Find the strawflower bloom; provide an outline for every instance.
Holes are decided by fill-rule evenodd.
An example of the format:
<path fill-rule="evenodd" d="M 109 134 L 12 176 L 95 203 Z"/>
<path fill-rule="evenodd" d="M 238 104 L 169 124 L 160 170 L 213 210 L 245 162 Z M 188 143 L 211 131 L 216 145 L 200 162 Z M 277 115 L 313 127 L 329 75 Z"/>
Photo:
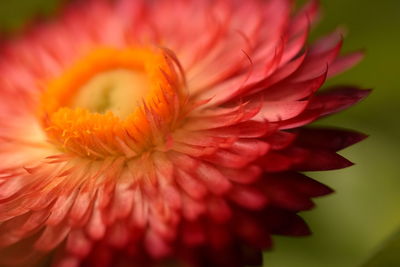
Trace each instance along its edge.
<path fill-rule="evenodd" d="M 352 164 L 335 152 L 364 139 L 362 134 L 345 130 L 302 127 L 317 119 L 349 107 L 366 96 L 369 91 L 343 86 L 317 92 L 326 79 L 353 66 L 362 58 L 361 52 L 339 55 L 342 39 L 339 32 L 335 32 L 306 47 L 309 29 L 318 17 L 318 4 L 312 1 L 296 12 L 291 0 L 91 0 L 71 2 L 54 21 L 37 21 L 22 35 L 2 42 L 0 53 L 0 266 L 31 266 L 43 262 L 55 266 L 150 266 L 178 262 L 184 266 L 241 266 L 260 263 L 262 250 L 271 247 L 271 234 L 306 235 L 310 231 L 297 213 L 314 207 L 311 198 L 328 194 L 332 190 L 300 172 L 343 168 Z"/>

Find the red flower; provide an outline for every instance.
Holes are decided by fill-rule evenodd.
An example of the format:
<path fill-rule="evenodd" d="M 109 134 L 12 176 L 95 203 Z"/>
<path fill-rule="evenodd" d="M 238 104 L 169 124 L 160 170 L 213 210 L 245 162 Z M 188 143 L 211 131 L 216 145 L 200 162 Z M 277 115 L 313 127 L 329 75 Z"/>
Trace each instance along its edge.
<path fill-rule="evenodd" d="M 0 114 L 0 258 L 4 265 L 31 265 L 43 256 L 53 252 L 52 263 L 57 266 L 148 266 L 171 257 L 190 266 L 241 266 L 261 261 L 261 249 L 270 248 L 270 234 L 304 235 L 310 232 L 296 212 L 313 208 L 312 198 L 330 193 L 331 189 L 303 175 L 300 171 L 328 170 L 351 166 L 350 162 L 335 152 L 364 139 L 362 134 L 344 130 L 304 128 L 310 122 L 353 105 L 367 95 L 368 91 L 347 87 L 337 87 L 317 94 L 325 79 L 354 65 L 363 57 L 359 52 L 339 56 L 342 39 L 336 31 L 304 50 L 309 28 L 319 12 L 314 0 L 292 16 L 293 2 L 288 0 L 216 0 L 163 0 L 151 1 L 137 0 L 93 1 L 72 3 L 55 21 L 38 23 L 22 36 L 5 42 L 1 49 L 0 74 L 1 93 Z"/>

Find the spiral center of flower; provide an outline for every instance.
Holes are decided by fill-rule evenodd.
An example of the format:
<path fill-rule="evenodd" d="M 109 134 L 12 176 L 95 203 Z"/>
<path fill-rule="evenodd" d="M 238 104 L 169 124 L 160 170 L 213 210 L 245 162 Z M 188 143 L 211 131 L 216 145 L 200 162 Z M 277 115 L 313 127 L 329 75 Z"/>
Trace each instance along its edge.
<path fill-rule="evenodd" d="M 139 103 L 158 94 L 160 86 L 168 87 L 163 76 L 163 72 L 172 73 L 162 53 L 148 49 L 138 48 L 121 50 L 110 48 L 100 48 L 93 51 L 88 55 L 77 61 L 72 67 L 68 69 L 59 77 L 49 83 L 42 97 L 42 110 L 48 114 L 51 114 L 63 107 L 76 108 L 82 108 L 95 113 L 103 113 L 107 111 L 115 112 L 115 115 L 122 115 L 125 117 L 130 114 Z"/>
<path fill-rule="evenodd" d="M 71 102 L 70 106 L 74 108 L 84 108 L 92 112 L 103 114 L 110 110 L 115 115 L 123 119 L 133 112 L 138 105 L 143 101 L 149 90 L 149 83 L 148 79 L 144 73 L 134 71 L 125 69 L 116 69 L 97 74 L 81 87 Z"/>
<path fill-rule="evenodd" d="M 118 155 L 132 149 L 136 151 L 152 145 L 154 141 L 155 119 L 159 129 L 169 124 L 173 117 L 171 106 L 176 99 L 180 98 L 179 78 L 171 61 L 163 51 L 157 49 L 141 48 L 133 48 L 120 50 L 112 48 L 99 48 L 79 60 L 59 77 L 45 84 L 45 89 L 40 100 L 39 116 L 43 126 L 50 140 L 59 145 L 64 149 L 89 156 L 104 157 L 108 155 Z"/>

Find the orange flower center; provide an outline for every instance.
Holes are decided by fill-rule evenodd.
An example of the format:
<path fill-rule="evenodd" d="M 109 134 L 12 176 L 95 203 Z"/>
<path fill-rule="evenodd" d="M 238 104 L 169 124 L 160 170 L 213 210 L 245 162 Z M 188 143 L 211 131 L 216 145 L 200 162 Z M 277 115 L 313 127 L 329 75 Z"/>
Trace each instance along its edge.
<path fill-rule="evenodd" d="M 121 50 L 110 48 L 98 48 L 85 57 L 81 59 L 59 77 L 47 83 L 40 102 L 39 115 L 49 139 L 65 150 L 83 155 L 103 158 L 112 155 L 116 156 L 122 154 L 133 156 L 147 147 L 156 145 L 162 141 L 162 131 L 171 125 L 174 116 L 171 106 L 174 99 L 181 99 L 180 81 L 173 63 L 167 55 L 158 49 L 140 48 L 133 48 Z M 154 119 L 158 121 L 157 125 L 154 124 Z"/>

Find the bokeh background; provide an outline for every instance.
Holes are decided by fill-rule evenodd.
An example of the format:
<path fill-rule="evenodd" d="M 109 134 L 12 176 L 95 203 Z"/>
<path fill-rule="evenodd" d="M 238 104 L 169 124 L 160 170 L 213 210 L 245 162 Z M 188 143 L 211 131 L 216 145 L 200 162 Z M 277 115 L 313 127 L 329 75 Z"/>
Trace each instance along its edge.
<path fill-rule="evenodd" d="M 356 165 L 348 169 L 326 173 L 315 173 L 311 175 L 331 186 L 337 193 L 317 200 L 317 208 L 303 214 L 313 230 L 313 236 L 305 238 L 275 238 L 275 250 L 265 253 L 265 266 L 274 267 L 394 267 L 400 266 L 400 188 L 400 118 L 400 0 L 321 0 L 324 12 L 321 22 L 314 32 L 313 37 L 329 32 L 338 27 L 348 29 L 343 51 L 362 49 L 366 51 L 366 59 L 355 68 L 329 81 L 327 85 L 340 83 L 357 85 L 374 90 L 371 96 L 359 105 L 334 117 L 325 119 L 317 124 L 352 128 L 370 134 L 369 138 L 360 144 L 345 150 L 342 154 L 354 161 Z M 39 15 L 49 15 L 59 6 L 60 0 L 0 0 L 0 30 L 10 32 L 18 31 L 30 19 Z"/>

